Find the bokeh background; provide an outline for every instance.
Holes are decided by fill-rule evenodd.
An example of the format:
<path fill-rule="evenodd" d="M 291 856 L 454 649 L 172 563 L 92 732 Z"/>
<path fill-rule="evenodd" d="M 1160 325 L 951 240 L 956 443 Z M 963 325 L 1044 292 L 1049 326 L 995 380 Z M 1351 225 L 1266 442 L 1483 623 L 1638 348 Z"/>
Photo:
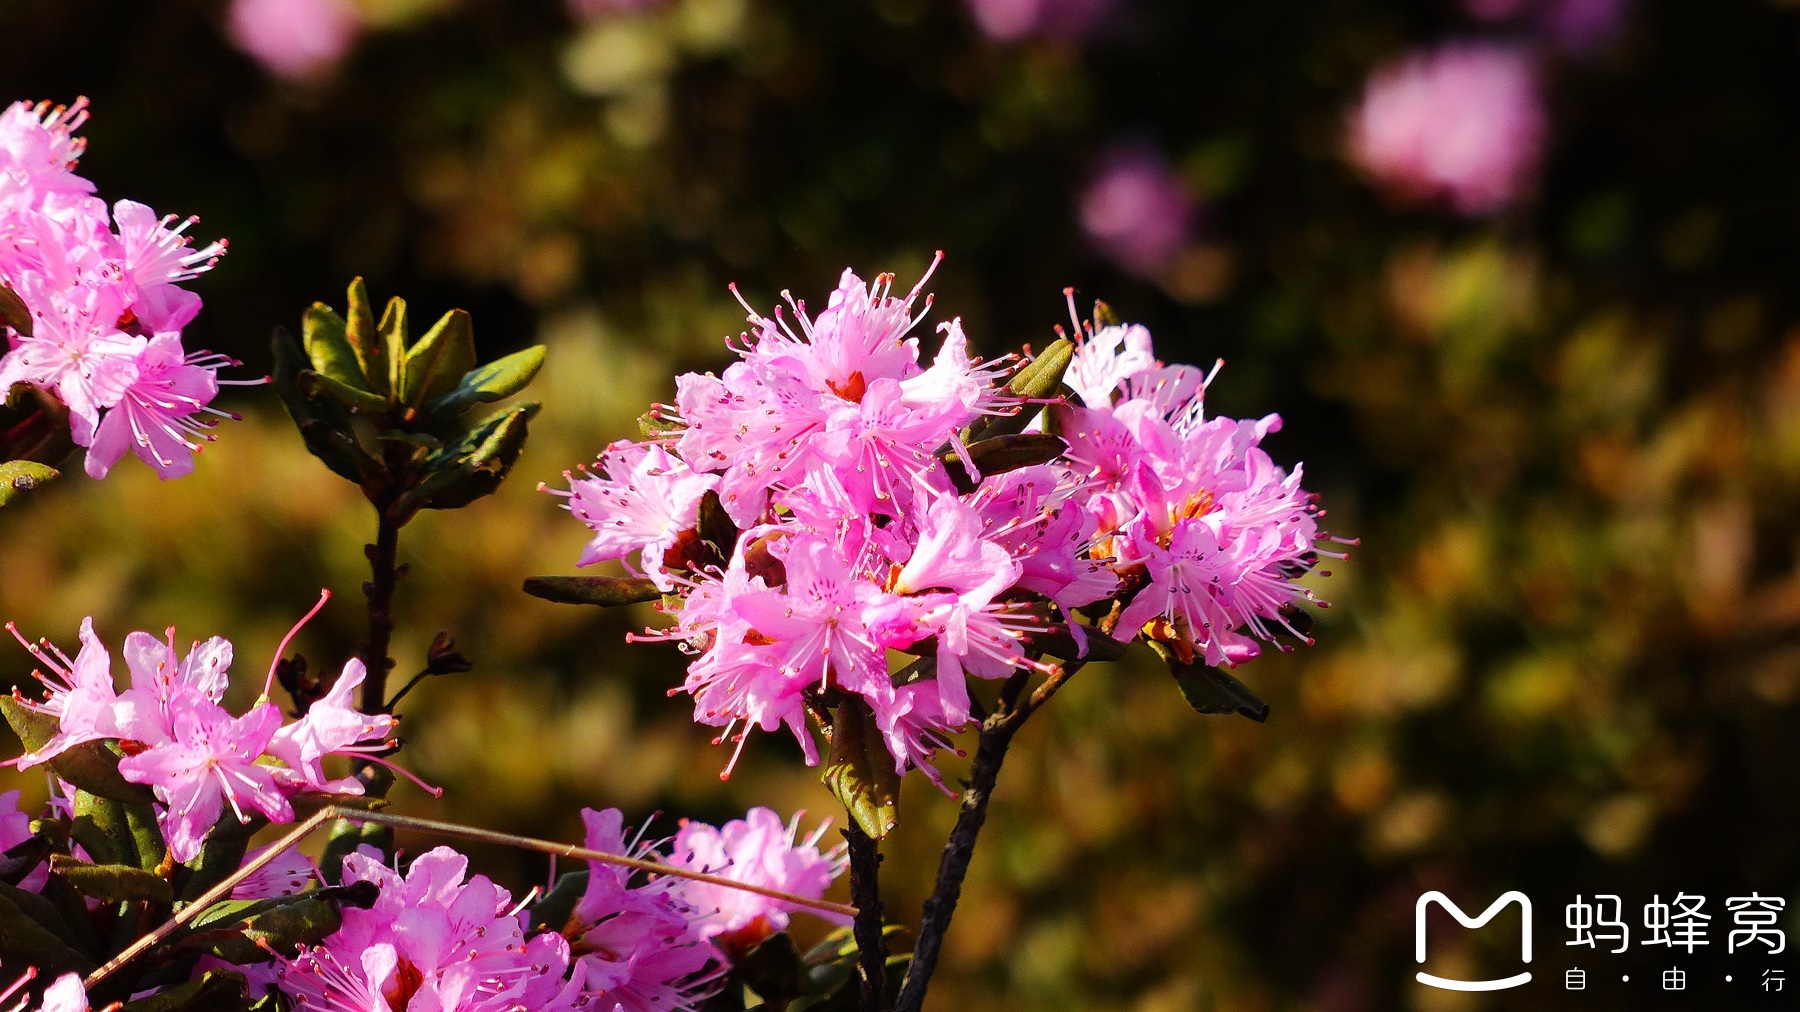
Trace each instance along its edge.
<path fill-rule="evenodd" d="M 1014 748 L 933 996 L 935 1009 L 1235 1010 L 1519 1007 L 1411 985 L 1411 903 L 1427 887 L 1478 905 L 1507 888 L 1532 893 L 1547 967 L 1562 959 L 1561 906 L 1577 894 L 1707 894 L 1719 925 L 1725 895 L 1800 893 L 1800 305 L 1800 5 L 1778 0 L 1258 0 L 397 0 L 277 1 L 274 16 L 206 0 L 0 0 L 0 99 L 93 100 L 86 170 L 106 194 L 201 218 L 198 234 L 231 238 L 230 256 L 194 286 L 208 302 L 187 340 L 268 369 L 267 335 L 363 274 L 377 297 L 404 294 L 417 318 L 468 307 L 484 356 L 543 341 L 551 363 L 531 392 L 546 405 L 514 476 L 496 497 L 406 529 L 396 656 L 405 675 L 440 627 L 457 636 L 476 671 L 426 683 L 404 704 L 410 766 L 449 791 L 442 802 L 400 789 L 402 810 L 573 840 L 583 804 L 722 820 L 756 803 L 831 815 L 833 802 L 783 739 L 757 740 L 729 783 L 716 777 L 726 757 L 665 693 L 683 662 L 673 647 L 622 642 L 655 615 L 553 606 L 518 592 L 523 576 L 570 572 L 584 531 L 534 486 L 591 457 L 685 369 L 718 368 L 743 319 L 725 284 L 765 307 L 785 288 L 821 299 L 845 265 L 912 278 L 942 248 L 934 320 L 958 314 L 988 353 L 1049 341 L 1068 286 L 1152 327 L 1164 359 L 1228 365 L 1210 393 L 1213 411 L 1287 419 L 1269 447 L 1325 497 L 1333 528 L 1363 542 L 1325 581 L 1317 647 L 1257 660 L 1239 673 L 1275 707 L 1268 724 L 1191 714 L 1149 654 L 1083 674 Z M 0 614 L 66 643 L 87 613 L 115 644 L 132 628 L 232 637 L 252 674 L 323 585 L 339 596 L 298 642 L 314 666 L 341 664 L 358 635 L 367 506 L 303 450 L 270 392 L 247 387 L 194 476 L 165 485 L 135 462 L 100 484 L 75 475 L 0 514 Z M 1429 137 L 1498 115 L 1461 154 L 1499 175 L 1480 200 L 1376 162 L 1351 127 L 1372 78 L 1481 46 L 1518 72 L 1462 81 L 1463 98 L 1411 113 Z M 914 921 L 955 803 L 909 781 L 885 876 L 894 917 Z M 1536 1008 L 1645 1008 L 1620 988 L 1570 995 L 1544 982 L 1528 998 Z M 1432 942 L 1439 973 L 1474 972 L 1505 956 L 1453 935 Z M 485 867 L 517 890 L 543 878 L 533 858 L 483 850 Z M 29 657 L 0 649 L 0 679 L 25 680 Z M 0 770 L 0 789 L 43 783 Z"/>

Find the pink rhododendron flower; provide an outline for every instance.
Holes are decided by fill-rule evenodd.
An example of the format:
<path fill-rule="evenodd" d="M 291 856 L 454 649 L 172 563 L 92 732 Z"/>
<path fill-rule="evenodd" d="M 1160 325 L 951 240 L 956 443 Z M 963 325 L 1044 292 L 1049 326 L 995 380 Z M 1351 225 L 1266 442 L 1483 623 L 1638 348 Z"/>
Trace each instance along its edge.
<path fill-rule="evenodd" d="M 177 862 L 197 856 L 204 837 L 228 807 L 240 822 L 249 823 L 253 812 L 279 823 L 293 820 L 290 797 L 296 793 L 360 794 L 364 788 L 355 778 L 327 779 L 321 762 L 326 755 L 344 755 L 384 765 L 412 778 L 379 754 L 391 750 L 395 717 L 359 713 L 350 702 L 365 673 L 361 661 L 351 661 L 327 695 L 314 703 L 304 718 L 284 726 L 281 710 L 266 697 L 243 716 L 234 716 L 220 705 L 228 686 L 232 644 L 218 636 L 193 646 L 184 658 L 174 648 L 174 629 L 162 640 L 138 631 L 128 636 L 123 650 L 131 685 L 123 694 L 115 690 L 109 655 L 88 620 L 82 624 L 82 651 L 73 661 L 49 643 L 24 644 L 50 672 L 35 672 L 47 693 L 43 701 L 16 696 L 20 704 L 57 718 L 60 730 L 43 747 L 10 762 L 24 768 L 41 763 L 82 742 L 116 738 L 121 744 L 120 774 L 128 781 L 149 785 L 156 797 L 158 821 Z"/>
<path fill-rule="evenodd" d="M 243 879 L 232 891 L 232 898 L 239 900 L 257 900 L 296 895 L 307 890 L 319 882 L 318 869 L 313 859 L 295 849 L 285 849 L 267 865 Z M 244 864 L 250 864 L 270 848 L 264 847 L 245 853 Z"/>
<path fill-rule="evenodd" d="M 672 877 L 638 883 L 625 868 L 589 861 L 589 883 L 571 916 L 570 949 L 575 955 L 584 1008 L 622 1009 L 626 1012 L 664 1012 L 690 1010 L 712 993 L 722 968 L 712 948 L 693 930 L 692 923 L 699 915 L 678 898 Z M 624 838 L 623 816 L 616 808 L 603 811 L 583 809 L 586 848 L 628 856 L 644 857 L 652 852 L 641 840 L 629 843 Z"/>
<path fill-rule="evenodd" d="M 820 898 L 846 864 L 842 845 L 823 853 L 817 845 L 831 823 L 827 820 L 804 839 L 798 839 L 799 813 L 785 826 L 772 810 L 752 807 L 743 820 L 733 820 L 718 828 L 686 820 L 674 840 L 669 862 L 678 866 L 812 898 Z M 743 955 L 777 932 L 787 930 L 791 905 L 759 894 L 699 882 L 681 881 L 672 886 L 677 898 L 693 912 L 692 929 L 729 955 Z M 827 914 L 839 924 L 849 919 Z"/>
<path fill-rule="evenodd" d="M 186 693 L 171 703 L 172 740 L 120 760 L 119 771 L 126 780 L 151 786 L 159 802 L 166 807 L 166 816 L 160 821 L 171 855 L 182 863 L 198 856 L 205 836 L 228 805 L 240 823 L 250 823 L 249 811 L 258 812 L 275 822 L 292 822 L 293 812 L 270 767 L 258 764 L 283 718 L 275 704 L 263 703 L 241 717 L 233 717 L 219 705 Z"/>
<path fill-rule="evenodd" d="M 20 810 L 19 805 L 21 791 L 15 790 L 0 793 L 0 853 L 8 850 L 29 839 L 32 834 L 30 829 L 31 817 L 29 813 Z"/>
<path fill-rule="evenodd" d="M 560 935 L 546 932 L 526 940 L 522 920 L 509 893 L 481 875 L 467 877 L 467 858 L 440 846 L 417 857 L 404 876 L 363 853 L 345 857 L 342 882 L 370 882 L 380 888 L 371 909 L 344 908 L 341 928 L 315 946 L 304 946 L 293 959 L 278 959 L 277 982 L 298 1009 L 365 1012 L 514 1012 L 519 1009 L 549 1010 L 574 1008 L 575 986 L 567 982 L 570 948 Z"/>
<path fill-rule="evenodd" d="M 91 618 L 86 618 L 80 628 L 81 649 L 73 661 L 47 641 L 36 644 L 25 641 L 10 622 L 7 628 L 48 671 L 33 672 L 48 691 L 43 701 L 28 700 L 14 693 L 22 705 L 59 718 L 59 732 L 41 747 L 10 762 L 22 770 L 49 760 L 77 744 L 117 736 L 115 708 L 117 697 L 112 674 L 110 655 L 93 630 Z"/>
<path fill-rule="evenodd" d="M 601 455 L 597 476 L 571 479 L 568 508 L 595 532 L 577 564 L 584 566 L 599 561 L 624 558 L 635 552 L 643 553 L 644 568 L 664 591 L 673 588 L 660 561 L 697 510 L 701 498 L 720 483 L 717 475 L 698 475 L 660 446 L 619 442 Z"/>
<path fill-rule="evenodd" d="M 1100 252 L 1127 271 L 1144 276 L 1154 276 L 1166 268 L 1190 238 L 1196 203 L 1185 185 L 1156 151 L 1133 147 L 1114 152 L 1105 160 L 1079 200 L 1079 219 L 1086 236 Z"/>
<path fill-rule="evenodd" d="M 1361 168 L 1379 183 L 1406 197 L 1444 199 L 1466 215 L 1492 214 L 1514 202 L 1533 184 L 1547 128 L 1535 66 L 1527 52 L 1503 44 L 1459 43 L 1409 57 L 1372 75 L 1362 102 L 1351 118 L 1351 153 Z"/>
<path fill-rule="evenodd" d="M 239 48 L 256 59 L 271 73 L 284 78 L 302 79 L 316 75 L 342 60 L 361 29 L 361 18 L 351 0 L 234 0 L 228 16 L 228 28 L 231 39 Z"/>

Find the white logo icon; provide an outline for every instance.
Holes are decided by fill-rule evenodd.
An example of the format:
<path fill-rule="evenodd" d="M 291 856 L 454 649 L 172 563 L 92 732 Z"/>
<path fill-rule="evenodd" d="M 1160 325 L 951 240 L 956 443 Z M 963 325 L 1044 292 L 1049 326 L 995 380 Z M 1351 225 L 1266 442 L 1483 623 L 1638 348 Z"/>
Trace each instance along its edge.
<path fill-rule="evenodd" d="M 1433 890 L 1420 896 L 1415 907 L 1415 944 L 1417 962 L 1423 965 L 1427 960 L 1426 916 L 1429 905 L 1435 902 L 1465 928 L 1478 929 L 1486 925 L 1505 907 L 1514 902 L 1519 904 L 1522 913 L 1521 944 L 1522 962 L 1529 963 L 1532 959 L 1532 902 L 1524 893 L 1514 890 L 1502 894 L 1478 917 L 1470 918 L 1442 892 Z M 1533 978 L 1529 971 L 1499 980 L 1469 981 L 1446 979 L 1421 971 L 1415 976 L 1419 983 L 1443 989 L 1462 991 L 1492 991 L 1521 986 Z"/>

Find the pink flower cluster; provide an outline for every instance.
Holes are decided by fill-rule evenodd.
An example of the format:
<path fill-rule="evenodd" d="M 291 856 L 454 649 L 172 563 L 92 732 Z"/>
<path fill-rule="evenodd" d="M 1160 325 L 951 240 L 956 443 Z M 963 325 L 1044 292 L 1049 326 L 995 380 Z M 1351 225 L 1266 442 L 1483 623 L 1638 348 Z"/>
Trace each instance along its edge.
<path fill-rule="evenodd" d="M 1519 199 L 1534 182 L 1547 132 L 1547 120 L 1539 90 L 1538 69 L 1530 52 L 1507 44 L 1459 43 L 1411 56 L 1374 74 L 1350 122 L 1350 152 L 1360 167 L 1379 184 L 1408 199 L 1444 199 L 1462 213 L 1476 216 L 1496 213 Z"/>
<path fill-rule="evenodd" d="M 1321 547 L 1313 496 L 1301 489 L 1301 467 L 1287 474 L 1258 445 L 1281 425 L 1278 414 L 1251 421 L 1204 416 L 1204 392 L 1214 376 L 1187 365 L 1166 366 L 1154 359 L 1150 333 L 1139 325 L 1114 325 L 1090 334 L 1080 343 L 1065 380 L 1083 403 L 1053 406 L 1051 425 L 1069 443 L 1068 466 L 1084 478 L 1085 510 L 1097 530 L 1095 551 L 1110 557 L 1126 588 L 1117 626 L 1170 645 L 1183 660 L 1214 665 L 1238 663 L 1260 654 L 1259 640 L 1274 640 L 1276 628 L 1311 643 L 1289 618 L 1297 604 L 1314 596 L 1293 581 L 1314 567 L 1320 555 L 1342 557 Z"/>
<path fill-rule="evenodd" d="M 269 979 L 301 1009 L 337 1012 L 424 1009 L 440 1012 L 602 1009 L 627 1012 L 678 1012 L 694 1008 L 713 991 L 728 955 L 745 952 L 788 924 L 786 904 L 758 895 L 666 876 L 645 880 L 613 865 L 591 861 L 587 886 L 567 922 L 528 936 L 529 919 L 506 892 L 481 875 L 466 879 L 467 859 L 442 847 L 422 854 L 402 876 L 365 852 L 345 858 L 343 881 L 375 883 L 380 894 L 372 909 L 345 909 L 340 931 L 278 963 Z M 659 854 L 641 839 L 627 840 L 621 813 L 610 810 L 584 810 L 588 848 L 656 860 L 814 898 L 822 895 L 841 865 L 841 856 L 820 854 L 813 838 L 796 845 L 792 828 L 763 808 L 721 828 L 685 823 L 669 856 Z M 718 941 L 729 936 L 737 948 Z"/>
<path fill-rule="evenodd" d="M 215 417 L 230 417 L 209 407 L 218 390 L 217 370 L 231 362 L 222 356 L 184 351 L 180 333 L 201 307 L 200 297 L 180 286 L 210 268 L 226 248 L 223 240 L 195 249 L 185 232 L 196 220 L 161 217 L 143 204 L 121 200 L 109 209 L 75 168 L 86 142 L 75 134 L 88 117 L 83 100 L 69 107 L 15 103 L 0 114 L 0 285 L 21 299 L 30 316 L 29 335 L 0 325 L 9 350 L 0 359 L 0 397 L 20 383 L 54 394 L 68 409 L 71 438 L 87 449 L 86 471 L 102 478 L 129 448 L 167 479 L 186 474 Z"/>
<path fill-rule="evenodd" d="M 123 652 L 131 686 L 122 693 L 116 690 L 111 657 L 87 619 L 81 624 L 81 648 L 73 660 L 48 642 L 24 644 L 47 670 L 34 672 L 48 692 L 41 702 L 14 696 L 24 706 L 57 719 L 59 731 L 39 748 L 8 762 L 22 769 L 44 763 L 85 741 L 117 740 L 126 754 L 118 768 L 126 781 L 149 785 L 156 797 L 159 824 L 174 860 L 185 862 L 199 855 L 204 838 L 228 807 L 241 823 L 249 823 L 253 811 L 278 824 L 294 820 L 290 798 L 297 793 L 361 794 L 362 786 L 355 778 L 329 779 L 322 765 L 326 755 L 350 755 L 385 764 L 376 754 L 390 748 L 396 720 L 390 715 L 360 713 L 351 701 L 365 674 L 361 661 L 351 660 L 327 696 L 313 704 L 303 718 L 287 723 L 265 687 L 262 699 L 245 714 L 236 717 L 223 707 L 233 646 L 219 636 L 193 645 L 185 656 L 178 655 L 171 628 L 166 641 L 138 631 L 127 636 Z"/>
<path fill-rule="evenodd" d="M 811 763 L 819 757 L 809 726 L 835 695 L 856 694 L 868 705 L 899 771 L 916 767 L 941 784 L 930 759 L 972 716 L 967 676 L 991 679 L 1052 668 L 1034 647 L 1034 636 L 1064 632 L 1085 650 L 1081 609 L 1108 616 L 1111 598 L 1123 607 L 1102 628 L 1166 639 L 1214 664 L 1243 659 L 1257 650 L 1240 628 L 1267 638 L 1288 605 L 1307 595 L 1291 583 L 1315 562 L 1311 498 L 1256 446 L 1279 422 L 1203 418 L 1199 371 L 1156 363 L 1143 328 L 1107 328 L 1084 342 L 1068 375 L 1085 400 L 1050 415 L 1068 453 L 1037 463 L 981 474 L 959 434 L 980 417 L 1020 411 L 1021 399 L 999 386 L 1008 364 L 971 358 L 959 320 L 940 325 L 943 341 L 927 367 L 912 331 L 920 319 L 919 290 L 895 298 L 887 276 L 868 286 L 849 271 L 816 317 L 790 297 L 792 316 L 750 314 L 751 333 L 732 346 L 739 358 L 720 375 L 681 375 L 673 408 L 658 408 L 674 428 L 656 441 L 610 445 L 593 474 L 571 478 L 568 508 L 595 532 L 579 563 L 636 556 L 636 568 L 680 603 L 669 637 L 696 654 L 683 687 L 695 700 L 695 719 L 743 742 L 749 728 L 791 730 Z M 739 531 L 733 544 L 708 547 L 700 515 L 713 495 Z M 889 661 L 894 651 L 920 658 L 901 675 Z"/>

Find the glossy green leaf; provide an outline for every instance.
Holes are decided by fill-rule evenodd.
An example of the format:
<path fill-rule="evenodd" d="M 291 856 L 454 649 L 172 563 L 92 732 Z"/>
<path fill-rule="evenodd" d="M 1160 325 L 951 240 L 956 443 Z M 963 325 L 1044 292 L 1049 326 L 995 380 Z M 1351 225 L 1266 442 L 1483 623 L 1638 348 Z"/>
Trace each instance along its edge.
<path fill-rule="evenodd" d="M 873 714 L 860 698 L 851 696 L 834 711 L 829 755 L 823 770 L 822 780 L 870 839 L 881 840 L 897 825 L 897 807 L 899 780 L 894 760 L 886 748 Z"/>
<path fill-rule="evenodd" d="M 539 404 L 528 403 L 515 406 L 484 420 L 459 441 L 427 459 L 424 466 L 429 475 L 421 484 L 400 496 L 391 508 L 390 521 L 404 523 L 421 508 L 442 509 L 460 508 L 493 492 L 503 481 L 517 461 L 527 438 L 529 420 L 539 411 Z"/>
<path fill-rule="evenodd" d="M 807 993 L 806 970 L 796 945 L 786 932 L 778 932 L 745 953 L 729 953 L 734 974 L 768 1004 L 779 1007 Z"/>
<path fill-rule="evenodd" d="M 390 369 L 383 339 L 377 332 L 377 324 L 364 279 L 357 277 L 350 283 L 347 294 L 346 327 L 346 339 L 355 354 L 369 389 L 374 393 L 385 396 L 390 389 L 389 378 Z"/>
<path fill-rule="evenodd" d="M 1073 356 L 1075 347 L 1067 338 L 1058 338 L 1016 372 L 1007 385 L 1008 392 L 1022 398 L 1043 399 L 1056 395 Z M 1012 415 L 987 416 L 972 424 L 964 433 L 964 442 L 973 443 L 998 436 L 1022 432 L 1039 413 L 1036 407 L 1028 404 Z"/>
<path fill-rule="evenodd" d="M 299 945 L 316 943 L 341 928 L 342 920 L 339 898 L 346 888 L 336 887 L 259 901 L 227 901 L 207 909 L 192 923 L 193 933 L 182 940 L 181 947 L 188 951 L 201 951 L 233 963 L 244 964 L 268 961 L 274 956 L 268 949 L 291 956 Z"/>
<path fill-rule="evenodd" d="M 467 312 L 457 309 L 447 313 L 405 353 L 398 398 L 402 404 L 413 406 L 444 396 L 456 388 L 464 375 L 476 368 L 476 354 L 471 317 Z"/>
<path fill-rule="evenodd" d="M 116 742 L 104 740 L 87 742 L 68 748 L 46 764 L 60 777 L 82 790 L 107 798 L 131 803 L 150 804 L 155 797 L 148 787 L 124 780 L 118 771 L 119 754 Z M 58 730 L 58 718 L 27 707 L 13 697 L 0 696 L 0 711 L 27 751 L 33 751 L 46 745 Z"/>
<path fill-rule="evenodd" d="M 0 464 L 0 506 L 8 505 L 18 496 L 36 489 L 60 476 L 59 470 L 44 464 L 29 460 L 13 460 Z"/>
<path fill-rule="evenodd" d="M 606 576 L 546 576 L 529 578 L 524 583 L 524 590 L 527 594 L 558 603 L 595 605 L 602 607 L 614 607 L 658 600 L 663 595 L 650 579 Z"/>
<path fill-rule="evenodd" d="M 530 935 L 545 931 L 562 932 L 570 923 L 576 905 L 584 894 L 590 880 L 590 871 L 584 870 L 565 873 L 558 877 L 553 887 L 536 903 L 530 908 Z"/>
<path fill-rule="evenodd" d="M 346 321 L 325 303 L 315 303 L 302 314 L 302 343 L 313 370 L 359 390 L 372 392 L 369 382 L 363 373 L 361 364 L 347 337 Z"/>
<path fill-rule="evenodd" d="M 1204 665 L 1183 662 L 1165 645 L 1152 640 L 1151 645 L 1164 658 L 1184 697 L 1196 711 L 1205 714 L 1240 714 L 1259 723 L 1267 719 L 1271 708 L 1235 677 L 1219 669 Z"/>
<path fill-rule="evenodd" d="M 531 347 L 477 367 L 462 376 L 456 386 L 447 393 L 425 404 L 424 411 L 428 416 L 443 418 L 453 417 L 479 404 L 498 401 L 525 389 L 543 365 L 547 349 L 540 345 Z"/>
<path fill-rule="evenodd" d="M 55 855 L 51 861 L 52 872 L 61 876 L 72 886 L 85 895 L 106 903 L 142 901 L 167 904 L 173 902 L 173 891 L 169 882 L 162 877 L 136 867 L 118 864 L 94 864 L 64 855 Z"/>
<path fill-rule="evenodd" d="M 1044 433 L 1018 433 L 995 436 L 967 445 L 966 450 L 980 479 L 1055 460 L 1067 450 L 1067 443 L 1058 436 Z M 959 456 L 952 451 L 946 451 L 941 458 L 953 482 L 964 495 L 972 491 L 977 486 Z"/>
<path fill-rule="evenodd" d="M 0 961 L 9 966 L 31 966 L 49 977 L 71 972 L 85 974 L 94 969 L 95 963 L 91 957 L 77 949 L 39 919 L 51 917 L 46 904 L 33 903 L 26 898 L 29 894 L 10 886 L 0 887 Z M 63 923 L 59 915 L 55 922 Z"/>
<path fill-rule="evenodd" d="M 123 803 L 78 790 L 73 797 L 73 818 L 70 825 L 70 836 L 84 848 L 92 861 L 103 864 L 135 863 L 136 855 Z"/>
<path fill-rule="evenodd" d="M 395 394 L 397 400 L 405 401 L 402 391 L 402 379 L 406 350 L 410 340 L 408 304 L 402 299 L 394 296 L 386 305 L 377 328 L 377 333 L 388 368 L 387 389 Z"/>
<path fill-rule="evenodd" d="M 329 398 L 349 411 L 376 416 L 384 415 L 390 407 L 385 397 L 351 386 L 330 376 L 311 370 L 302 370 L 296 378 L 296 386 L 302 395 L 309 398 Z"/>
<path fill-rule="evenodd" d="M 273 369 L 271 374 L 272 384 L 299 431 L 309 451 L 335 473 L 351 482 L 360 482 L 362 470 L 360 458 L 368 458 L 347 434 L 352 429 L 348 412 L 335 402 L 323 399 L 315 400 L 302 395 L 298 387 L 298 377 L 308 364 L 300 345 L 287 332 L 277 329 L 272 340 Z M 366 464 L 375 465 L 371 458 Z"/>

